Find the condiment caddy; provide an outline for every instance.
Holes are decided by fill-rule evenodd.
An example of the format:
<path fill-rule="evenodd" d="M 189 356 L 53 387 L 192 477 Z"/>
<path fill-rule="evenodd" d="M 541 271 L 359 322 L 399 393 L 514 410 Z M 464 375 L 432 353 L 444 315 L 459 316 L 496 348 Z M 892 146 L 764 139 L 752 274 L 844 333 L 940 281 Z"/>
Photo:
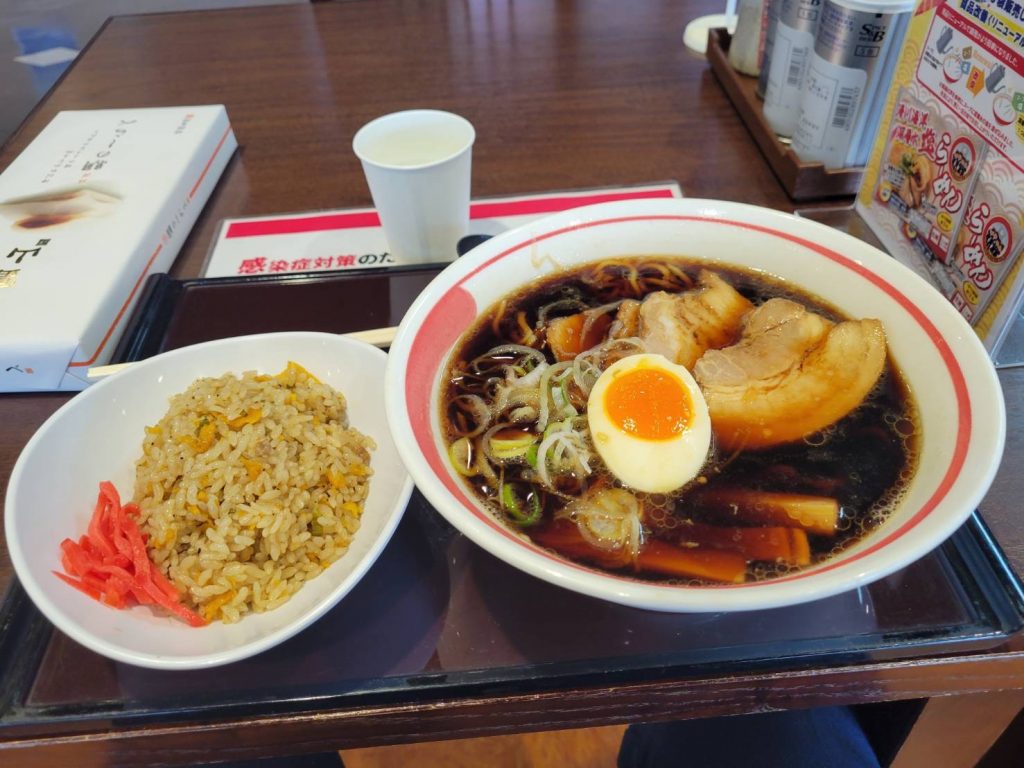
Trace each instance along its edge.
<path fill-rule="evenodd" d="M 779 138 L 764 116 L 761 99 L 757 94 L 758 78 L 738 73 L 727 60 L 733 37 L 724 29 L 711 29 L 706 56 L 718 80 L 788 195 L 797 202 L 849 196 L 857 194 L 863 173 L 863 167 L 828 169 L 823 163 L 802 161 L 786 141 Z"/>

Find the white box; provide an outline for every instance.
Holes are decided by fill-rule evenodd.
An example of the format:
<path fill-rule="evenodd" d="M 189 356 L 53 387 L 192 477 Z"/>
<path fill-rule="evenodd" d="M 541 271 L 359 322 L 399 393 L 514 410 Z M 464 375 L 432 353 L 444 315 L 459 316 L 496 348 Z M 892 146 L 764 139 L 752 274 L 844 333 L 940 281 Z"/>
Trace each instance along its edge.
<path fill-rule="evenodd" d="M 113 110 L 68 111 L 59 113 L 0 176 L 0 391 L 80 390 L 89 385 L 87 368 L 108 362 L 148 274 L 168 269 L 237 145 L 223 105 Z"/>

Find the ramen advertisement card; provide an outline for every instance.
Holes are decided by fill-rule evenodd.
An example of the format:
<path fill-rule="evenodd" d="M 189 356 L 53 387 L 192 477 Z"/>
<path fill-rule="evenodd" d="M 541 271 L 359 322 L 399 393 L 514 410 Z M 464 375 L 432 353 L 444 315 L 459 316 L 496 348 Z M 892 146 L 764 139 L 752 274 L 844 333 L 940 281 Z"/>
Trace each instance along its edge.
<path fill-rule="evenodd" d="M 975 133 L 964 126 L 940 104 L 932 100 L 923 102 L 913 98 L 904 88 L 900 90 L 889 125 L 887 149 L 883 156 L 875 196 L 879 202 L 887 205 L 901 224 L 900 229 L 907 242 L 928 262 L 935 260 L 948 265 L 956 242 L 955 237 L 966 211 L 965 202 L 972 194 L 987 147 Z"/>
<path fill-rule="evenodd" d="M 981 177 L 966 208 L 966 214 L 957 236 L 951 269 L 948 274 L 952 279 L 946 293 L 968 318 L 984 317 L 1014 265 L 1018 263 L 1024 243 L 1024 176 L 1015 173 L 1011 164 L 996 153 L 990 153 L 982 168 Z"/>
<path fill-rule="evenodd" d="M 1024 298 L 1024 276 L 1020 275 L 1024 237 L 1024 7 L 1009 0 L 990 2 L 924 0 L 915 11 L 878 136 L 858 196 L 856 208 L 888 250 L 934 284 L 971 323 L 990 352 L 995 355 Z"/>

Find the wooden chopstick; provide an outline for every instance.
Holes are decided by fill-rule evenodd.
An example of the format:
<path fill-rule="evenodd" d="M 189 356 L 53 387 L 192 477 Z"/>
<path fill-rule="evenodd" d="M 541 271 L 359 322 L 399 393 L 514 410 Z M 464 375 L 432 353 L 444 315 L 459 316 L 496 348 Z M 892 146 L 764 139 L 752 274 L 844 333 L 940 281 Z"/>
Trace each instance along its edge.
<path fill-rule="evenodd" d="M 391 345 L 398 327 L 393 326 L 346 333 L 340 335 L 346 338 L 364 342 L 379 347 L 386 347 Z M 121 371 L 133 365 L 133 363 L 114 364 L 93 367 L 87 370 L 87 378 L 91 380 L 103 378 Z"/>

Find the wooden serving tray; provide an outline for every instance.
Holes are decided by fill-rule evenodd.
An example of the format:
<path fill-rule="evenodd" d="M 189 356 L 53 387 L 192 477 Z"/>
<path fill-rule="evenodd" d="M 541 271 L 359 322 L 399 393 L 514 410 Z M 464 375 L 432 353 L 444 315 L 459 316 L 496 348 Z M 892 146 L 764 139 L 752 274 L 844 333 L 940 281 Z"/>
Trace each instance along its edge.
<path fill-rule="evenodd" d="M 725 28 L 710 29 L 706 56 L 714 73 L 790 198 L 799 201 L 855 195 L 858 191 L 864 170 L 863 166 L 839 169 L 826 169 L 822 163 L 802 162 L 790 147 L 780 141 L 763 116 L 762 101 L 756 94 L 757 79 L 737 72 L 727 61 L 731 37 Z"/>

